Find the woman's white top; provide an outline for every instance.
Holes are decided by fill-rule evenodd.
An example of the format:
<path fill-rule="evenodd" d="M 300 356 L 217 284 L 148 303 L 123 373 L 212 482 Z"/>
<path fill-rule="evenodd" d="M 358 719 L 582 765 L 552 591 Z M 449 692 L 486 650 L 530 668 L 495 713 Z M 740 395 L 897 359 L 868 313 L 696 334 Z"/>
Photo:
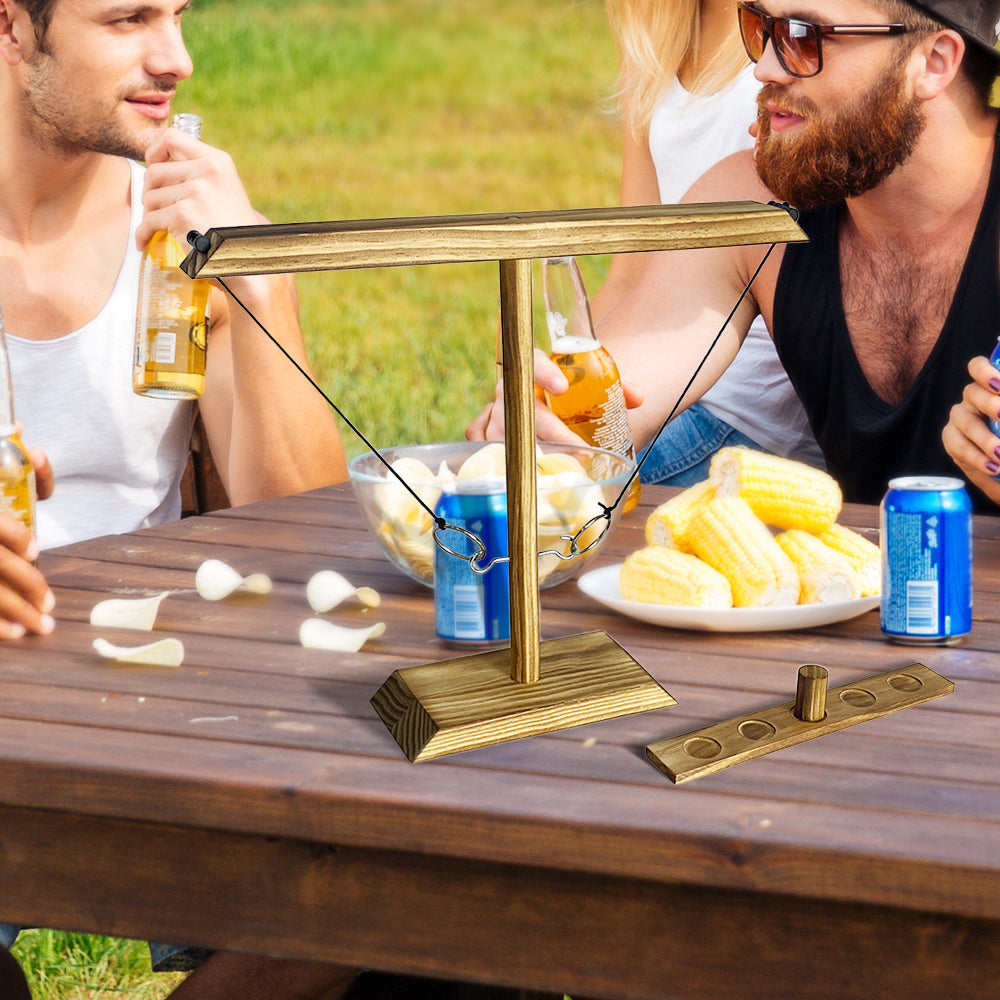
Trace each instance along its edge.
<path fill-rule="evenodd" d="M 142 215 L 143 167 L 131 163 L 131 228 L 121 267 L 109 298 L 97 316 L 77 331 L 54 340 L 36 341 L 18 337 L 15 330 L 6 331 L 14 391 L 15 414 L 24 426 L 24 445 L 45 450 L 55 473 L 55 493 L 37 506 L 37 534 L 40 547 L 49 548 L 96 536 L 127 532 L 180 517 L 180 483 L 186 463 L 196 403 L 144 398 L 132 392 L 133 345 L 141 253 L 135 247 L 135 232 Z"/>
<path fill-rule="evenodd" d="M 664 94 L 652 116 L 649 131 L 649 147 L 657 176 L 661 203 L 676 204 L 698 178 L 720 159 L 754 144 L 747 130 L 756 117 L 756 98 L 761 85 L 753 76 L 753 66 L 747 66 L 729 86 L 712 95 L 691 95 L 677 80 Z M 770 451 L 823 467 L 823 456 L 815 442 L 802 407 L 783 370 L 762 317 L 757 317 L 731 366 L 700 401 L 707 409 Z"/>

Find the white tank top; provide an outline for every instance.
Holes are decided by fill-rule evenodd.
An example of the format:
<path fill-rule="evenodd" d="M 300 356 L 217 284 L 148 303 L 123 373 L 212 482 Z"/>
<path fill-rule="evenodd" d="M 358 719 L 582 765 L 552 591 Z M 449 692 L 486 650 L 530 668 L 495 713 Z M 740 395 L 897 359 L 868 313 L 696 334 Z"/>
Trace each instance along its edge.
<path fill-rule="evenodd" d="M 761 85 L 753 76 L 753 66 L 747 66 L 730 85 L 714 95 L 692 95 L 677 81 L 664 93 L 650 121 L 649 146 L 657 176 L 661 201 L 665 204 L 676 204 L 701 175 L 722 158 L 753 145 L 748 129 L 756 115 L 756 98 Z M 821 467 L 825 464 L 802 407 L 780 363 L 763 319 L 757 316 L 734 362 L 700 401 L 710 411 L 770 451 Z"/>
<path fill-rule="evenodd" d="M 40 547 L 49 548 L 100 535 L 126 532 L 180 517 L 180 483 L 186 463 L 196 403 L 143 398 L 132 392 L 132 359 L 140 257 L 133 238 L 142 215 L 143 167 L 131 162 L 131 223 L 124 259 L 109 299 L 96 317 L 79 330 L 55 340 L 38 341 L 19 338 L 14 330 L 7 331 L 17 417 L 24 426 L 24 444 L 46 451 L 56 478 L 54 495 L 38 504 L 37 531 Z"/>

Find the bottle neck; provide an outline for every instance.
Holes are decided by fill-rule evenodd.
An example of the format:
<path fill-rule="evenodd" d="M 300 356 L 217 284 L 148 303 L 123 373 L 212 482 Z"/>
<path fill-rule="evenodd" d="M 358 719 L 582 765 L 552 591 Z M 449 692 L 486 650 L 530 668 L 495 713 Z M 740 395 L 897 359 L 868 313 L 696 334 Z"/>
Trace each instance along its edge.
<path fill-rule="evenodd" d="M 180 113 L 173 115 L 171 121 L 171 126 L 180 130 L 198 139 L 201 139 L 202 133 L 202 119 L 199 115 L 186 113 Z"/>
<path fill-rule="evenodd" d="M 7 436 L 14 433 L 15 427 L 13 396 L 13 388 L 6 342 L 1 321 L 0 324 L 0 435 Z"/>

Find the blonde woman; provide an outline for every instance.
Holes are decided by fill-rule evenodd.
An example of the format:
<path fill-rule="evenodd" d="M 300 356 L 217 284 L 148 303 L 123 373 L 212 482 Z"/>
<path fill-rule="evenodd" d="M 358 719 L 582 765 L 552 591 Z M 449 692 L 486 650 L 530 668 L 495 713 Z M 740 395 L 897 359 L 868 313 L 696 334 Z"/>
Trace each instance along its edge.
<path fill-rule="evenodd" d="M 734 0 L 605 0 L 620 50 L 619 103 L 624 125 L 621 204 L 677 203 L 695 180 L 724 156 L 753 145 L 747 129 L 756 116 L 757 84 L 739 38 Z M 800 404 L 780 364 L 764 322 L 758 317 L 732 366 L 702 399 L 674 418 L 651 447 L 642 469 L 642 481 L 684 486 L 706 478 L 711 455 L 722 445 L 744 444 L 822 466 L 823 460 Z M 637 282 L 647 258 L 635 254 L 617 256 L 592 305 L 596 322 Z"/>

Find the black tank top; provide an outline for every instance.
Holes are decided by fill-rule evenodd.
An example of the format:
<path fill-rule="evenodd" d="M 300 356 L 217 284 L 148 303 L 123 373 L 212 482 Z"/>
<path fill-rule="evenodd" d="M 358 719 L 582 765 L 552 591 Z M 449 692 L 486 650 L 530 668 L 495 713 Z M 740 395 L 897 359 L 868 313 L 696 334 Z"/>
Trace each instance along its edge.
<path fill-rule="evenodd" d="M 1000 333 L 1000 142 L 995 141 L 991 174 L 985 201 L 946 321 L 936 343 L 908 393 L 894 406 L 877 397 L 863 374 L 850 341 L 842 304 L 838 247 L 838 205 L 802 213 L 799 223 L 811 242 L 786 246 L 776 287 L 772 333 L 777 352 L 802 402 L 831 474 L 838 480 L 846 501 L 878 504 L 893 476 L 918 474 L 961 475 L 941 443 L 941 433 L 969 378 L 966 364 L 975 355 L 990 355 Z M 975 508 L 996 514 L 996 507 L 974 488 L 969 488 Z"/>

